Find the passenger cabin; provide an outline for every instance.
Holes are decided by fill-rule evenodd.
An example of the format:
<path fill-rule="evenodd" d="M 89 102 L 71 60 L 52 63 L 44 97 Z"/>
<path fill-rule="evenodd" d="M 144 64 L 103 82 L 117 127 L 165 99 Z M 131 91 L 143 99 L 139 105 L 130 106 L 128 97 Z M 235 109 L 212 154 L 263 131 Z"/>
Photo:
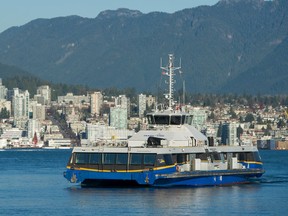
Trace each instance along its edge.
<path fill-rule="evenodd" d="M 206 163 L 207 169 L 209 164 L 213 163 L 218 165 L 222 163 L 223 164 L 230 163 L 232 158 L 236 158 L 236 161 L 242 163 L 261 162 L 258 152 L 235 152 L 231 153 L 223 152 L 216 152 L 174 153 L 159 153 L 161 154 L 153 153 L 131 153 L 93 152 L 73 152 L 73 153 L 67 165 L 74 169 L 84 168 L 89 169 L 94 169 L 100 172 L 106 171 L 113 172 L 123 171 L 148 170 L 162 167 L 167 169 L 167 166 L 182 165 L 186 164 L 187 165 L 194 170 L 197 169 L 201 170 L 193 165 L 193 161 L 199 159 L 203 170 Z"/>

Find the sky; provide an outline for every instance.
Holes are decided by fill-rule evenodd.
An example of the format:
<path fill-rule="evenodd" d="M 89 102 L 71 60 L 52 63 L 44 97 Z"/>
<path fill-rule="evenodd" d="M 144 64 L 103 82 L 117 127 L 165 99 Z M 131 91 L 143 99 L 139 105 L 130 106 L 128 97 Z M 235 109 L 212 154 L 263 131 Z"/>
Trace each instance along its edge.
<path fill-rule="evenodd" d="M 63 16 L 76 15 L 89 18 L 95 18 L 101 11 L 108 10 L 115 10 L 119 8 L 126 8 L 140 11 L 143 13 L 147 13 L 157 11 L 172 13 L 187 8 L 191 8 L 203 5 L 215 5 L 220 0 L 0 0 L 1 7 L 0 8 L 0 33 L 13 26 L 20 26 L 38 18 L 51 18 Z"/>

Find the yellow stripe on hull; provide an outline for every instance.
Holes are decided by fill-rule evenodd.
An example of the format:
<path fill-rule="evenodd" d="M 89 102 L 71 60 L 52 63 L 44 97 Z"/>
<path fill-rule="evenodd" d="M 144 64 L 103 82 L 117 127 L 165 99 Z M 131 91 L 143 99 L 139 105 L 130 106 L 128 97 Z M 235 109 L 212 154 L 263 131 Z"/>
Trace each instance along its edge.
<path fill-rule="evenodd" d="M 92 171 L 93 172 L 114 172 L 110 170 L 101 170 L 97 169 L 85 168 L 74 168 L 74 170 Z M 131 173 L 135 172 L 139 172 L 148 171 L 152 169 L 140 169 L 138 170 L 115 170 L 115 172 L 127 172 L 125 173 L 129 172 Z M 155 170 L 161 170 L 169 168 L 175 167 L 175 165 L 171 165 L 169 166 L 165 166 L 156 168 L 152 168 L 153 172 Z M 70 169 L 71 169 L 71 166 L 68 166 L 65 168 Z"/>

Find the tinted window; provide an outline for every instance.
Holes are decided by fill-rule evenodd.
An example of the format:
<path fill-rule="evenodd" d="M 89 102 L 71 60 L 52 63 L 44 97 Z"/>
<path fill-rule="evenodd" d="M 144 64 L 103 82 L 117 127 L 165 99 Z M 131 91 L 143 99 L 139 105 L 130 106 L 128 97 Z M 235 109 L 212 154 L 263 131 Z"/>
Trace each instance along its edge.
<path fill-rule="evenodd" d="M 91 154 L 90 155 L 90 164 L 100 164 L 101 162 L 101 154 L 97 153 L 93 153 Z"/>
<path fill-rule="evenodd" d="M 131 165 L 141 165 L 142 163 L 142 154 L 131 154 L 131 160 L 130 161 Z"/>
<path fill-rule="evenodd" d="M 171 125 L 180 125 L 181 123 L 181 116 L 171 116 Z"/>
<path fill-rule="evenodd" d="M 144 165 L 154 165 L 155 164 L 155 160 L 156 156 L 155 154 L 144 154 Z"/>
<path fill-rule="evenodd" d="M 89 161 L 89 154 L 85 153 L 76 153 L 75 159 L 75 163 L 78 164 L 82 164 L 87 163 L 88 165 Z"/>
<path fill-rule="evenodd" d="M 164 155 L 157 155 L 157 166 L 165 166 L 166 164 L 166 162 L 164 158 Z"/>
<path fill-rule="evenodd" d="M 104 156 L 103 159 L 103 164 L 114 164 L 115 162 L 115 158 L 116 154 L 112 153 L 104 153 L 103 156 Z"/>
<path fill-rule="evenodd" d="M 208 156 L 206 153 L 198 153 L 200 154 L 196 154 L 196 158 L 198 158 L 202 160 L 207 160 Z"/>
<path fill-rule="evenodd" d="M 127 164 L 128 156 L 127 154 L 120 153 L 116 155 L 116 164 Z"/>
<path fill-rule="evenodd" d="M 154 117 L 156 125 L 157 124 L 163 124 L 168 125 L 169 123 L 169 116 L 157 116 L 155 115 Z"/>
<path fill-rule="evenodd" d="M 164 155 L 164 159 L 167 165 L 173 165 L 174 164 L 172 159 L 172 155 Z"/>

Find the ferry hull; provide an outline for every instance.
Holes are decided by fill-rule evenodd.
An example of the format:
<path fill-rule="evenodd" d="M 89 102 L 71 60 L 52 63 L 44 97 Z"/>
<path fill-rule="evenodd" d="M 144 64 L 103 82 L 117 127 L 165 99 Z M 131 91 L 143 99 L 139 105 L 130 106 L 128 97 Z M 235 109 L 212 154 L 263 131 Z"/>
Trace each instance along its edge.
<path fill-rule="evenodd" d="M 68 169 L 64 174 L 64 177 L 73 183 L 81 183 L 82 186 L 93 186 L 100 187 L 104 186 L 113 187 L 129 186 L 127 187 L 139 186 L 162 187 L 167 187 L 188 186 L 192 187 L 207 186 L 214 186 L 229 185 L 249 183 L 256 180 L 261 177 L 264 172 L 264 170 L 260 168 L 240 170 L 208 171 L 174 172 L 169 171 L 169 174 L 165 174 L 158 172 L 151 171 L 143 172 L 121 172 L 123 173 L 115 172 L 97 172 L 78 170 L 72 170 Z"/>

